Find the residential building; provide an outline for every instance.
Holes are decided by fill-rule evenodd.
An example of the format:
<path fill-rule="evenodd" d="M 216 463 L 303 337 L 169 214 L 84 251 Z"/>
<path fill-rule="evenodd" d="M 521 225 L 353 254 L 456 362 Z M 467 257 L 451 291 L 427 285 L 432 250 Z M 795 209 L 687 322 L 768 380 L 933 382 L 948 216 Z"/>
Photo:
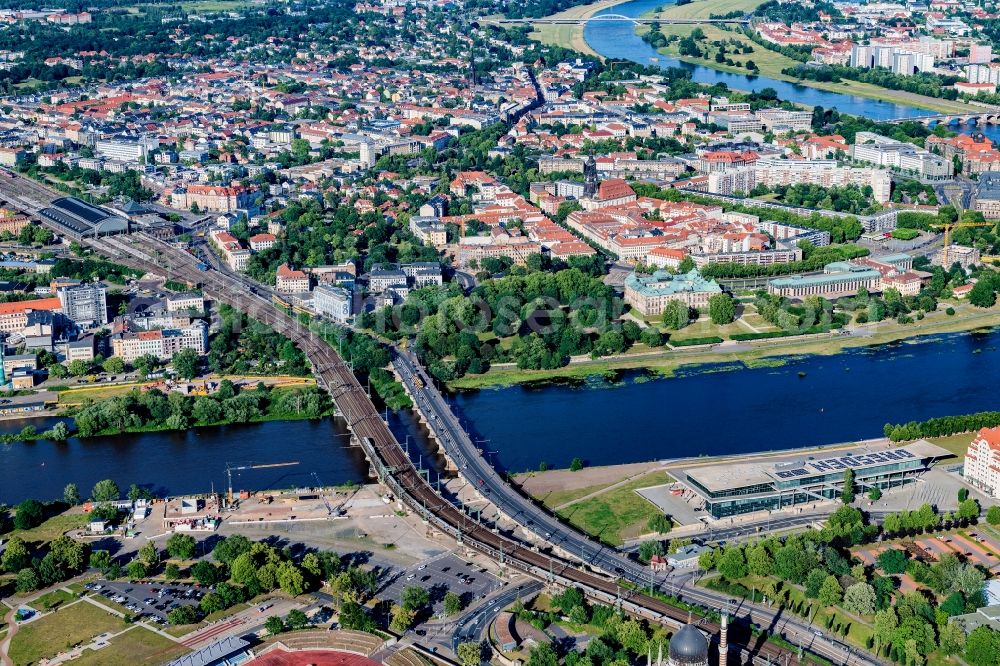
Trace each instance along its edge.
<path fill-rule="evenodd" d="M 286 293 L 290 294 L 308 292 L 310 289 L 310 282 L 309 277 L 304 271 L 293 269 L 286 263 L 279 266 L 276 272 L 276 290 L 281 293 Z"/>
<path fill-rule="evenodd" d="M 691 308 L 706 308 L 711 296 L 722 292 L 721 287 L 713 280 L 703 278 L 696 269 L 686 274 L 673 275 L 666 271 L 655 271 L 652 276 L 641 276 L 634 272 L 626 277 L 624 285 L 625 302 L 645 316 L 654 316 L 662 314 L 669 301 L 678 300 Z"/>
<path fill-rule="evenodd" d="M 220 231 L 212 231 L 209 237 L 212 244 L 219 252 L 232 270 L 237 271 L 244 271 L 252 255 L 251 251 L 242 246 L 241 241 L 227 231 Z"/>
<path fill-rule="evenodd" d="M 166 306 L 167 312 L 174 313 L 178 312 L 183 313 L 191 311 L 201 313 L 204 309 L 204 296 L 197 293 L 189 292 L 169 296 L 166 300 Z"/>
<path fill-rule="evenodd" d="M 985 493 L 995 498 L 1000 498 L 1000 427 L 982 428 L 967 448 L 963 472 L 965 480 Z"/>
<path fill-rule="evenodd" d="M 351 317 L 353 296 L 348 290 L 321 283 L 313 291 L 313 308 L 318 313 L 341 323 L 345 322 Z"/>
<path fill-rule="evenodd" d="M 408 282 L 415 288 L 419 288 L 427 286 L 438 286 L 443 284 L 443 274 L 441 266 L 438 262 L 416 262 L 409 264 L 402 264 L 401 269 L 408 278 Z"/>
<path fill-rule="evenodd" d="M 161 360 L 168 360 L 176 353 L 184 349 L 193 349 L 200 355 L 208 352 L 208 326 L 203 320 L 195 320 L 190 326 L 180 329 L 163 329 L 151 331 L 124 331 L 113 336 L 112 341 L 113 354 L 129 364 L 141 356 L 148 354 L 155 356 Z"/>
<path fill-rule="evenodd" d="M 216 186 L 188 184 L 163 191 L 164 203 L 175 208 L 188 209 L 196 208 L 204 212 L 232 212 L 242 209 L 247 209 L 251 204 L 251 192 L 248 188 L 241 186 Z"/>
<path fill-rule="evenodd" d="M 480 265 L 483 259 L 507 257 L 519 264 L 523 264 L 531 254 L 541 253 L 541 244 L 522 235 L 513 235 L 505 229 L 499 228 L 493 230 L 490 236 L 463 237 L 458 245 L 456 257 L 459 265 L 465 267 L 471 266 L 473 261 Z"/>
<path fill-rule="evenodd" d="M 258 252 L 272 248 L 277 241 L 276 236 L 270 233 L 261 233 L 250 237 L 249 240 L 250 249 L 254 252 Z"/>
<path fill-rule="evenodd" d="M 441 222 L 439 218 L 435 216 L 414 216 L 410 218 L 409 229 L 420 242 L 431 247 L 440 248 L 447 245 L 447 233 L 445 224 Z"/>
<path fill-rule="evenodd" d="M 854 185 L 860 187 L 871 186 L 873 199 L 881 204 L 889 201 L 891 193 L 891 178 L 889 173 L 877 169 L 840 167 L 836 160 L 786 160 L 769 158 L 758 160 L 753 166 L 724 172 L 709 173 L 709 192 L 727 195 L 750 192 L 758 185 L 770 186 L 806 184 L 828 187 Z"/>
<path fill-rule="evenodd" d="M 19 333 L 29 326 L 32 319 L 32 313 L 43 312 L 53 313 L 61 311 L 62 303 L 58 297 L 46 298 L 4 303 L 0 303 L 0 332 L 13 333 Z"/>

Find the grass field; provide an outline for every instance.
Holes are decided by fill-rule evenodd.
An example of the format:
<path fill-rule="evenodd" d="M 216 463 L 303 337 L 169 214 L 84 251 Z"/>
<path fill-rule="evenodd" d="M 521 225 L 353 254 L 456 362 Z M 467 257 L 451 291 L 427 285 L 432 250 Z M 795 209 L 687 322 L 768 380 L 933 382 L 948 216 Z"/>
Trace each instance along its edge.
<path fill-rule="evenodd" d="M 664 472 L 656 471 L 633 480 L 593 497 L 575 503 L 558 512 L 560 516 L 566 519 L 572 524 L 587 533 L 611 545 L 621 545 L 625 538 L 630 538 L 645 530 L 645 524 L 652 517 L 660 514 L 660 509 L 634 491 L 638 489 L 668 483 L 673 480 Z"/>
<path fill-rule="evenodd" d="M 124 621 L 85 601 L 81 601 L 23 626 L 13 638 L 10 646 L 9 655 L 17 666 L 29 666 L 108 631 L 119 631 L 127 626 Z"/>
<path fill-rule="evenodd" d="M 973 439 L 973 435 L 969 433 L 960 434 L 943 437 L 928 438 L 929 441 L 947 450 L 957 457 L 964 458 L 967 449 L 969 444 Z"/>
<path fill-rule="evenodd" d="M 57 589 L 45 594 L 33 601 L 31 605 L 35 608 L 43 610 L 53 610 L 75 599 L 74 595 L 61 589 Z"/>
<path fill-rule="evenodd" d="M 114 638 L 109 646 L 97 651 L 86 650 L 80 658 L 71 662 L 75 666 L 100 666 L 108 664 L 116 664 L 153 665 L 168 662 L 190 651 L 189 649 L 141 626 L 136 627 Z"/>
<path fill-rule="evenodd" d="M 554 491 L 550 492 L 539 498 L 545 506 L 551 508 L 560 506 L 574 501 L 587 495 L 597 492 L 610 485 L 610 483 L 598 484 L 585 487 Z"/>
<path fill-rule="evenodd" d="M 88 516 L 83 513 L 64 513 L 49 518 L 40 525 L 28 530 L 15 530 L 8 536 L 18 536 L 27 542 L 47 542 L 55 539 L 70 530 L 84 527 L 88 521 Z"/>

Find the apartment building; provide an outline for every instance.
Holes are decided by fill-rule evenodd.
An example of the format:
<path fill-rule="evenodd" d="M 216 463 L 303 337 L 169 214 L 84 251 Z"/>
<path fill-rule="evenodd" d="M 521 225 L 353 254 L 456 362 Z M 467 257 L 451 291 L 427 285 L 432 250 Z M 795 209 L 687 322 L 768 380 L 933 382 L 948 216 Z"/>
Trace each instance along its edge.
<path fill-rule="evenodd" d="M 52 313 L 61 311 L 62 303 L 58 297 L 46 298 L 4 303 L 0 303 L 0 332 L 13 333 L 19 333 L 29 326 L 32 313 L 41 311 Z"/>
<path fill-rule="evenodd" d="M 523 264 L 531 254 L 537 254 L 541 252 L 541 244 L 524 236 L 512 235 L 504 229 L 498 227 L 493 230 L 490 236 L 468 237 L 463 238 L 458 245 L 456 256 L 459 266 L 468 267 L 474 262 L 480 265 L 483 259 L 507 257 L 519 264 Z"/>
<path fill-rule="evenodd" d="M 193 293 L 182 293 L 170 296 L 166 300 L 166 308 L 168 313 L 185 313 L 191 311 L 201 313 L 204 308 L 204 298 L 201 294 Z"/>
<path fill-rule="evenodd" d="M 879 169 L 842 167 L 834 160 L 795 160 L 761 159 L 753 167 L 724 172 L 714 172 L 709 174 L 708 192 L 726 195 L 751 192 L 758 184 L 769 187 L 808 184 L 826 187 L 853 185 L 860 187 L 871 186 L 875 200 L 881 204 L 889 201 L 891 193 L 891 178 L 889 173 Z"/>
<path fill-rule="evenodd" d="M 286 263 L 279 266 L 276 272 L 276 288 L 278 292 L 291 294 L 308 292 L 310 289 L 310 282 L 309 277 L 304 271 L 293 269 Z"/>
<path fill-rule="evenodd" d="M 851 156 L 857 161 L 869 163 L 903 172 L 909 172 L 923 180 L 944 180 L 952 178 L 954 174 L 954 166 L 951 161 L 914 145 L 871 132 L 858 132 L 851 150 Z"/>
<path fill-rule="evenodd" d="M 241 271 L 245 270 L 252 255 L 251 251 L 243 247 L 239 239 L 228 232 L 229 231 L 215 231 L 210 234 L 210 241 L 219 252 L 232 270 L 237 271 Z"/>
<path fill-rule="evenodd" d="M 981 429 L 969 445 L 966 453 L 964 467 L 964 477 L 971 484 L 991 496 L 1000 499 L 1000 427 Z"/>
<path fill-rule="evenodd" d="M 112 341 L 113 354 L 127 363 L 132 362 L 143 355 L 150 354 L 161 360 L 168 360 L 176 353 L 184 349 L 193 349 L 200 355 L 208 352 L 208 326 L 204 321 L 196 320 L 186 327 L 179 329 L 165 329 L 149 331 L 124 331 L 113 336 Z"/>
<path fill-rule="evenodd" d="M 94 146 L 94 152 L 105 158 L 126 162 L 136 163 L 147 158 L 149 154 L 159 148 L 159 140 L 154 136 L 143 136 L 139 137 L 115 137 L 97 140 Z"/>
<path fill-rule="evenodd" d="M 444 247 L 447 243 L 447 234 L 446 227 L 437 216 L 414 216 L 410 218 L 409 229 L 418 240 L 425 245 L 437 248 Z"/>

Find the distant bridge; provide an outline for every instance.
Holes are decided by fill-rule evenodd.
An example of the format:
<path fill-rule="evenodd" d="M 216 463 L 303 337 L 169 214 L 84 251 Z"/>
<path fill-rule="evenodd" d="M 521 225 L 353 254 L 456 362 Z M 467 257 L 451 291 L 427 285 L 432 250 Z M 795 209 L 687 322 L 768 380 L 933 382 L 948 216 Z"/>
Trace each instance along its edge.
<path fill-rule="evenodd" d="M 978 125 L 989 125 L 1000 124 L 1000 106 L 994 110 L 979 112 L 966 113 L 932 114 L 890 119 L 883 122 L 898 124 L 905 122 L 919 122 L 927 126 L 934 124 L 951 125 L 957 125 L 970 124 L 974 122 Z"/>
<path fill-rule="evenodd" d="M 487 19 L 482 22 L 497 25 L 582 25 L 595 22 L 628 22 L 634 25 L 652 24 L 671 25 L 724 24 L 736 24 L 749 25 L 751 21 L 748 15 L 740 18 L 719 19 L 652 18 L 637 18 L 616 14 L 604 14 L 595 16 L 576 18 L 554 18 L 550 17 L 510 19 Z"/>

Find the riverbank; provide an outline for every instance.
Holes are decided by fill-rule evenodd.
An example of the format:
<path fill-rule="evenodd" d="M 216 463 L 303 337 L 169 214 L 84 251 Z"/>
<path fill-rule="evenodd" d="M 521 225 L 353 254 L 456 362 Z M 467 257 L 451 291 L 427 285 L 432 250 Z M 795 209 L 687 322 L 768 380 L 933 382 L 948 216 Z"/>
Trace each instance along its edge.
<path fill-rule="evenodd" d="M 584 24 L 574 25 L 553 25 L 537 24 L 529 37 L 543 43 L 570 49 L 596 57 L 602 58 L 587 43 L 584 37 Z M 546 17 L 550 19 L 580 19 L 589 18 L 599 11 L 620 4 L 626 0 L 600 0 L 596 2 L 571 8 Z"/>
<path fill-rule="evenodd" d="M 688 37 L 698 27 L 706 35 L 699 47 L 717 41 L 728 42 L 733 41 L 754 51 L 749 54 L 732 54 L 730 59 L 739 64 L 735 66 L 715 61 L 713 51 L 702 57 L 680 55 L 678 42 L 656 49 L 659 53 L 678 60 L 726 72 L 750 76 L 757 74 L 826 91 L 851 95 L 895 103 L 916 106 L 940 113 L 961 113 L 982 110 L 966 103 L 926 96 L 855 81 L 823 82 L 800 80 L 781 73 L 785 69 L 802 63 L 755 42 L 734 27 L 718 25 L 675 25 L 663 24 L 660 31 L 666 36 Z M 707 19 L 713 14 L 723 14 L 736 10 L 750 12 L 763 3 L 763 0 L 695 0 L 685 5 L 665 7 L 661 12 L 652 11 L 642 14 L 642 18 L 671 19 Z M 640 36 L 649 32 L 649 26 L 643 25 L 635 29 Z M 757 67 L 757 72 L 749 70 L 743 65 L 751 59 Z"/>
<path fill-rule="evenodd" d="M 746 343 L 727 343 L 696 348 L 653 350 L 637 345 L 628 353 L 600 358 L 576 357 L 567 366 L 549 370 L 521 370 L 511 364 L 497 365 L 482 375 L 469 375 L 448 383 L 453 390 L 466 390 L 565 380 L 582 380 L 587 377 L 627 370 L 646 370 L 661 376 L 671 376 L 680 368 L 729 363 L 725 369 L 738 369 L 740 364 L 746 368 L 783 364 L 781 357 L 832 356 L 850 348 L 870 347 L 935 335 L 973 332 L 1000 326 L 1000 306 L 960 316 L 949 317 L 943 313 L 934 313 L 927 318 L 933 320 L 902 325 L 893 321 L 858 327 L 851 336 L 834 333 L 762 340 Z"/>

